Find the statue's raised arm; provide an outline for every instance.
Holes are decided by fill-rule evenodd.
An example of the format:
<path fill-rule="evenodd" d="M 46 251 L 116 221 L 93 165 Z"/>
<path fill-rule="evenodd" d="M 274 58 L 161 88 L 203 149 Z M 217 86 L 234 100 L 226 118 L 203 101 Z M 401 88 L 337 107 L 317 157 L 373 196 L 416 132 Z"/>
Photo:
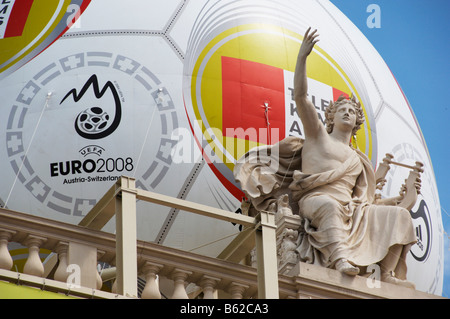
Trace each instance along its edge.
<path fill-rule="evenodd" d="M 316 109 L 312 103 L 308 98 L 308 91 L 306 65 L 307 58 L 312 51 L 315 44 L 319 41 L 318 37 L 317 30 L 311 31 L 310 27 L 306 32 L 301 46 L 299 52 L 294 77 L 294 99 L 296 103 L 298 114 L 303 124 L 305 132 L 305 136 L 309 137 L 309 136 L 313 137 L 317 135 L 319 130 L 324 128 L 318 118 Z"/>

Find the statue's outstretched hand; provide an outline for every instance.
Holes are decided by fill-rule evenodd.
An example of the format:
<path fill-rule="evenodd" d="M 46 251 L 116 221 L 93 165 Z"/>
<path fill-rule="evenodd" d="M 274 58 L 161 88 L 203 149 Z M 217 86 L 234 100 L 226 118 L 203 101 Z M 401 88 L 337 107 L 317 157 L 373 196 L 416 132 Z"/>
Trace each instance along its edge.
<path fill-rule="evenodd" d="M 300 50 L 299 55 L 303 57 L 307 57 L 311 52 L 314 46 L 319 40 L 318 38 L 319 34 L 316 34 L 317 30 L 315 30 L 310 33 L 308 33 L 312 30 L 310 26 L 305 33 L 303 41 Z"/>

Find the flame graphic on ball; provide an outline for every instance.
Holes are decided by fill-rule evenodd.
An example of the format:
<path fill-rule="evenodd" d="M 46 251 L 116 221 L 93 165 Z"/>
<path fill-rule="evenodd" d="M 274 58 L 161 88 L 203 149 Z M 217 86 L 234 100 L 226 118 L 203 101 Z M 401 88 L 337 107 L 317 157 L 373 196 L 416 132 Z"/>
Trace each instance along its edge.
<path fill-rule="evenodd" d="M 75 131 L 81 136 L 87 139 L 101 139 L 111 134 L 116 130 L 120 123 L 122 113 L 120 99 L 116 89 L 110 81 L 107 81 L 103 88 L 100 90 L 97 76 L 94 73 L 87 81 L 79 93 L 74 88 L 67 93 L 60 103 L 61 104 L 70 96 L 72 96 L 74 101 L 78 102 L 84 95 L 91 86 L 94 94 L 98 100 L 109 90 L 112 94 L 115 102 L 115 116 L 109 125 L 110 117 L 101 107 L 92 107 L 81 112 L 77 117 L 75 121 Z"/>

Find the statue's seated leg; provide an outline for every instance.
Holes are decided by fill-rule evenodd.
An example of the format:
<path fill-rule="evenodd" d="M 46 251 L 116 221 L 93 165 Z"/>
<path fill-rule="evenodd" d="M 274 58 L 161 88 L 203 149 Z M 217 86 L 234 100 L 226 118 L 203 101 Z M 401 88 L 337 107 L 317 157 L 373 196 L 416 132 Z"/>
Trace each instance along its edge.
<path fill-rule="evenodd" d="M 406 287 L 415 289 L 415 284 L 404 279 L 398 278 L 394 276 L 394 272 L 397 265 L 400 261 L 402 254 L 402 250 L 406 248 L 401 245 L 395 245 L 390 248 L 388 253 L 385 257 L 380 263 L 381 273 L 381 279 L 382 281 Z"/>
<path fill-rule="evenodd" d="M 316 249 L 320 251 L 324 258 L 330 265 L 334 265 L 337 270 L 348 275 L 356 275 L 360 272 L 359 268 L 348 262 L 346 253 L 345 242 L 348 237 L 351 230 L 351 217 L 346 209 L 337 201 L 333 198 L 327 195 L 318 195 L 303 199 L 299 203 L 300 207 L 301 217 L 308 219 L 312 225 L 317 231 L 310 233 L 310 242 Z"/>

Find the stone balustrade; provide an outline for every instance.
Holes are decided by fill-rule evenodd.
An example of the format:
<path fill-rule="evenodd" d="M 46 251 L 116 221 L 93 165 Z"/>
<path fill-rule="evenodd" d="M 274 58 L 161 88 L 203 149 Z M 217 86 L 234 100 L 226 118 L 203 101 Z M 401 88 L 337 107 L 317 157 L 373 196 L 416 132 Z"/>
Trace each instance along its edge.
<path fill-rule="evenodd" d="M 205 299 L 220 298 L 240 299 L 245 298 L 261 298 L 260 273 L 257 268 L 255 245 L 261 250 L 268 249 L 257 243 L 263 239 L 251 235 L 264 227 L 276 228 L 276 277 L 277 297 L 290 299 L 303 298 L 433 298 L 437 297 L 417 291 L 381 282 L 377 289 L 367 283 L 367 278 L 361 276 L 349 277 L 331 269 L 299 263 L 295 250 L 301 222 L 299 217 L 290 213 L 286 214 L 275 214 L 275 224 L 271 225 L 271 216 L 253 225 L 250 218 L 241 218 L 247 225 L 230 248 L 216 258 L 201 255 L 144 241 L 133 239 L 136 250 L 135 270 L 134 285 L 137 286 L 138 276 L 145 284 L 139 293 L 121 293 L 117 283 L 113 284 L 111 292 L 100 291 L 108 286 L 103 283 L 119 278 L 123 266 L 118 262 L 118 239 L 116 235 L 101 230 L 103 224 L 110 220 L 100 213 L 109 206 L 110 201 L 102 201 L 98 202 L 102 208 L 93 215 L 88 214 L 89 223 L 82 225 L 74 225 L 0 208 L 0 280 L 36 286 L 53 291 L 85 298 L 137 298 L 150 299 L 173 298 L 201 298 Z M 8 250 L 8 242 L 15 242 L 27 247 L 29 252 L 22 274 L 12 271 L 13 261 Z M 154 200 L 161 204 L 167 203 L 195 211 L 206 211 L 207 207 L 191 206 L 176 199 L 172 201 L 162 196 Z M 38 254 L 41 249 L 53 251 L 54 267 L 44 266 Z M 161 283 L 170 283 L 172 287 L 169 294 L 162 294 Z M 100 274 L 97 267 L 99 263 L 111 265 Z M 118 193 L 113 187 L 107 195 L 114 199 Z M 253 255 L 253 262 L 245 263 L 245 255 Z M 235 214 L 231 213 L 220 218 L 234 218 Z M 123 279 L 122 285 L 130 285 Z M 109 211 L 108 216 L 115 215 Z"/>
<path fill-rule="evenodd" d="M 115 235 L 105 232 L 91 229 L 81 226 L 68 224 L 5 209 L 0 209 L 0 268 L 10 272 L 13 262 L 7 248 L 7 242 L 17 242 L 29 248 L 29 255 L 23 271 L 25 274 L 43 278 L 45 272 L 50 274 L 48 279 L 67 283 L 67 287 L 72 286 L 72 292 L 76 291 L 73 287 L 77 282 L 73 281 L 76 270 L 72 265 L 80 265 L 80 278 L 79 283 L 82 287 L 99 290 L 102 286 L 102 280 L 97 269 L 97 263 L 101 262 L 114 266 L 116 255 L 116 240 Z M 137 245 L 137 256 L 138 274 L 146 283 L 140 295 L 141 298 L 158 299 L 162 297 L 158 284 L 157 276 L 173 281 L 173 294 L 168 298 L 188 298 L 189 294 L 186 290 L 188 283 L 192 290 L 200 291 L 203 299 L 218 298 L 218 289 L 225 298 L 257 298 L 257 270 L 250 266 L 197 254 L 138 240 Z M 279 280 L 281 298 L 295 298 L 297 294 L 297 283 L 292 277 L 280 275 Z M 53 252 L 58 259 L 57 267 L 51 271 L 44 271 L 44 266 L 38 254 L 40 249 L 47 249 Z M 94 256 L 95 262 L 89 262 L 88 254 Z M 17 278 L 12 274 L 10 278 Z"/>

